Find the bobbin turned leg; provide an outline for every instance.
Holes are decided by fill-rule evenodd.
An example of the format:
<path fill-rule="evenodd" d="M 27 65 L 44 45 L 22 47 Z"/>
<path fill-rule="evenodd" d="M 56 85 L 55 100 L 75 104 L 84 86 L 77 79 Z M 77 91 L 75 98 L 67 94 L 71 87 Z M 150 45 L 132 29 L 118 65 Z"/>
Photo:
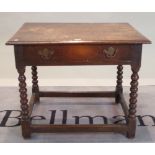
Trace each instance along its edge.
<path fill-rule="evenodd" d="M 22 134 L 24 138 L 30 138 L 31 133 L 30 126 L 29 108 L 28 103 L 27 105 L 28 101 L 27 96 L 26 81 L 26 78 L 24 74 L 25 72 L 25 66 L 21 66 L 23 67 L 17 67 L 17 70 L 19 74 L 18 81 L 19 79 L 19 85 L 20 99 L 21 107 L 22 115 L 21 120 Z"/>
<path fill-rule="evenodd" d="M 36 66 L 32 66 L 31 68 L 32 72 L 32 93 L 35 93 L 35 102 L 39 102 L 40 100 L 39 95 L 39 91 L 38 80 L 37 71 L 37 67 Z"/>
<path fill-rule="evenodd" d="M 115 99 L 115 103 L 119 103 L 120 101 L 120 93 L 124 92 L 123 91 L 122 82 L 123 82 L 122 78 L 123 80 L 123 65 L 118 65 L 117 68 L 117 79 L 116 90 Z"/>
<path fill-rule="evenodd" d="M 132 71 L 131 80 L 130 94 L 129 105 L 129 113 L 127 122 L 128 124 L 128 128 L 127 137 L 129 138 L 133 138 L 135 137 L 136 125 L 136 107 L 137 99 L 138 93 L 137 95 L 138 89 L 138 81 L 139 77 L 138 74 L 139 68 L 131 66 Z"/>

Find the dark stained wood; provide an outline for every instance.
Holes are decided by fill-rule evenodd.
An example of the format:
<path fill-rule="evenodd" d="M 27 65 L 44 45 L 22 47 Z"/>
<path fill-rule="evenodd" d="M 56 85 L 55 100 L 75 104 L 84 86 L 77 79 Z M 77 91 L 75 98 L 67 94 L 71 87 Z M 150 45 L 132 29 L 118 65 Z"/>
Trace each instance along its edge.
<path fill-rule="evenodd" d="M 116 91 L 115 102 L 118 103 L 119 103 L 121 98 L 120 95 L 123 91 L 123 85 L 122 87 L 123 77 L 123 65 L 118 65 L 117 68 L 117 79 L 116 83 L 117 81 L 116 87 Z"/>
<path fill-rule="evenodd" d="M 139 65 L 138 67 L 136 66 L 131 66 L 132 71 L 131 80 L 130 96 L 129 105 L 129 111 L 128 120 L 129 130 L 127 134 L 128 138 L 133 138 L 135 137 L 136 125 L 136 110 L 137 104 L 136 106 L 137 100 L 138 93 L 137 95 L 138 89 L 138 83 L 139 75 L 138 77 Z"/>
<path fill-rule="evenodd" d="M 32 72 L 32 92 L 35 93 L 35 102 L 39 102 L 40 98 L 39 100 L 39 91 L 38 80 L 37 71 L 37 67 L 36 66 L 32 66 L 31 68 Z"/>
<path fill-rule="evenodd" d="M 26 82 L 26 78 L 24 74 L 25 72 L 25 67 L 19 67 L 21 68 L 17 68 L 17 70 L 19 74 L 18 81 L 19 79 L 19 87 L 20 97 L 21 109 L 23 110 L 22 115 L 22 120 L 27 120 L 28 118 L 28 114 L 27 116 L 28 112 L 28 107 L 29 109 L 27 102 L 28 104 L 27 93 Z"/>
<path fill-rule="evenodd" d="M 94 43 L 104 43 L 121 44 L 128 43 L 126 44 L 138 43 L 142 44 L 146 43 L 150 43 L 150 41 L 145 37 L 134 29 L 132 26 L 127 23 L 25 23 L 20 29 L 7 43 L 8 45 L 25 44 L 46 44 L 61 43 L 59 44 L 66 43 L 89 43 L 93 44 Z"/>
<path fill-rule="evenodd" d="M 33 66 L 37 63 L 38 66 L 51 66 L 72 65 L 107 65 L 112 64 L 110 65 L 125 64 L 131 64 L 131 61 L 133 61 L 133 58 L 136 53 L 141 47 L 141 45 L 136 45 L 138 46 L 132 45 L 113 45 L 109 44 L 103 45 L 90 45 L 86 44 L 84 45 L 60 45 L 62 46 L 56 45 L 29 45 L 23 46 L 21 51 L 23 56 L 23 61 L 21 62 L 26 64 L 25 65 Z M 108 56 L 105 51 L 109 49 L 112 48 L 116 51 L 114 56 Z M 16 49 L 21 48 L 21 47 L 16 45 Z M 136 48 L 139 47 L 138 49 Z"/>
<path fill-rule="evenodd" d="M 89 92 L 91 91 L 87 92 L 49 92 L 45 91 L 44 93 L 44 91 L 40 91 L 39 94 L 40 97 L 114 97 L 115 95 L 115 91 L 111 91 L 103 92 L 99 91 L 101 92 Z"/>
<path fill-rule="evenodd" d="M 19 84 L 20 100 L 22 113 L 21 124 L 22 130 L 22 134 L 24 138 L 29 138 L 31 133 L 30 126 L 29 108 L 28 103 L 27 105 L 28 101 L 27 96 L 26 81 L 26 78 L 24 74 L 25 72 L 25 67 L 18 67 L 17 70 L 19 74 L 18 81 L 19 79 Z"/>
<path fill-rule="evenodd" d="M 114 125 L 116 124 L 100 125 L 33 125 L 35 124 L 31 125 L 31 128 L 32 132 L 47 132 L 45 133 L 52 132 L 118 132 L 123 133 L 127 131 L 128 129 L 126 125 L 120 124 Z"/>
<path fill-rule="evenodd" d="M 117 132 L 125 132 L 128 138 L 132 138 L 135 136 L 136 128 L 136 109 L 138 85 L 138 72 L 141 66 L 142 44 L 151 43 L 148 39 L 135 30 L 132 26 L 126 23 L 102 24 L 104 23 L 98 24 L 76 24 L 40 23 L 25 23 L 22 27 L 6 44 L 9 45 L 14 45 L 16 67 L 19 74 L 19 87 L 22 115 L 21 124 L 23 138 L 29 138 L 32 132 L 88 132 L 100 131 Z M 95 125 L 35 125 L 30 123 L 30 115 L 33 109 L 33 104 L 39 101 L 39 97 L 115 97 L 116 103 L 120 103 L 127 119 L 127 124 Z M 39 91 L 37 71 L 37 66 L 56 66 L 79 65 L 117 65 L 117 73 L 116 90 L 112 92 L 73 92 L 49 92 Z M 130 65 L 132 69 L 131 84 L 129 105 L 129 109 L 123 95 L 123 88 L 122 84 L 123 78 L 123 65 Z M 26 85 L 25 68 L 27 66 L 32 66 L 32 96 L 30 100 L 30 104 L 28 105 Z"/>

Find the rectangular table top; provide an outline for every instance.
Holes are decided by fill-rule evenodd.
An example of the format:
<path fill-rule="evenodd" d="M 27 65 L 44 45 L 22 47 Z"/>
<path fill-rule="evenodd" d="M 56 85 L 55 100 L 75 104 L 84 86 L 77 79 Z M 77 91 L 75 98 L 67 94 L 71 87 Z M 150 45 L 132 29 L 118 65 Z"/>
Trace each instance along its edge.
<path fill-rule="evenodd" d="M 78 43 L 94 43 L 113 44 L 147 44 L 152 42 L 149 40 L 144 36 L 132 27 L 130 24 L 126 23 L 25 23 L 17 32 L 6 44 L 9 45 L 31 44 L 47 44 Z"/>

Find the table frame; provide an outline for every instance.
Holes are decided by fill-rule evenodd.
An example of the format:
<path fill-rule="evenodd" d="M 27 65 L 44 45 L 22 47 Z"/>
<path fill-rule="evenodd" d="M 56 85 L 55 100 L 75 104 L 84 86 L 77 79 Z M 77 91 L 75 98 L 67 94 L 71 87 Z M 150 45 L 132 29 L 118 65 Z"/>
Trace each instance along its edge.
<path fill-rule="evenodd" d="M 132 72 L 131 79 L 130 96 L 129 103 L 129 107 L 127 106 L 123 93 L 123 88 L 122 84 L 123 76 L 123 65 L 125 64 L 121 63 L 117 64 L 117 73 L 116 90 L 111 92 L 48 92 L 40 91 L 39 88 L 38 84 L 37 65 L 34 65 L 31 67 L 32 71 L 32 95 L 30 99 L 29 104 L 27 98 L 26 79 L 25 74 L 26 64 L 23 64 L 23 63 L 20 59 L 22 51 L 20 51 L 20 46 L 15 46 L 16 67 L 19 74 L 18 80 L 19 80 L 20 103 L 21 103 L 22 116 L 21 120 L 22 134 L 24 138 L 29 138 L 31 137 L 31 133 L 36 132 L 71 132 L 111 132 L 126 133 L 126 134 L 128 138 L 132 138 L 135 136 L 136 126 L 136 105 L 137 101 L 138 81 L 138 72 L 140 68 L 141 60 L 141 47 L 140 45 L 137 51 L 135 51 L 135 60 L 130 63 Z M 120 103 L 124 113 L 127 119 L 127 123 L 125 124 L 120 124 L 98 125 L 40 125 L 32 124 L 30 119 L 34 104 L 39 102 L 40 98 L 41 97 L 114 97 L 116 102 L 116 103 Z"/>

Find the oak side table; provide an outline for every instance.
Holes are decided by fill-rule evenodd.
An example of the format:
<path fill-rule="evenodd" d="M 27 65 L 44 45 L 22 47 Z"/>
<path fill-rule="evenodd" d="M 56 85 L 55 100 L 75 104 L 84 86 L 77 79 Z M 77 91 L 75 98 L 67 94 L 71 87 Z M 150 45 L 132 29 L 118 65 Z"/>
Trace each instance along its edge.
<path fill-rule="evenodd" d="M 105 132 L 115 132 L 126 133 L 128 138 L 132 138 L 135 136 L 136 126 L 136 108 L 138 85 L 138 74 L 141 64 L 142 44 L 148 44 L 152 42 L 138 32 L 130 25 L 126 23 L 75 23 L 25 23 L 19 30 L 5 45 L 14 45 L 14 50 L 16 66 L 19 75 L 18 79 L 19 83 L 20 100 L 22 113 L 21 124 L 23 138 L 30 138 L 32 132 Z M 34 104 L 38 102 L 40 97 L 114 97 L 116 102 L 121 104 L 122 108 L 127 119 L 127 124 L 115 124 L 101 125 L 103 124 L 93 125 L 54 125 L 32 124 L 30 119 Z M 37 66 L 68 66 L 71 65 L 117 65 L 117 74 L 116 89 L 115 91 L 101 92 L 50 92 L 40 91 L 38 85 Z M 126 103 L 123 94 L 122 80 L 123 78 L 123 65 L 130 65 L 132 70 L 129 106 Z M 32 95 L 28 104 L 26 84 L 25 70 L 26 66 L 31 66 L 32 70 Z"/>

